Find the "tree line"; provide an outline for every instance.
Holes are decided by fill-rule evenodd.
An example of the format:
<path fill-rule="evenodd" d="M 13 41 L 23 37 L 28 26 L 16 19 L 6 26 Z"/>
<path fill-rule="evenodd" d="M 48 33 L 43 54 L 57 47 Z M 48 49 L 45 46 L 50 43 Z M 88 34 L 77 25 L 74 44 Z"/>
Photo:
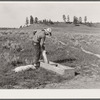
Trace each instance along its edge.
<path fill-rule="evenodd" d="M 34 17 L 31 15 L 30 18 L 26 17 L 26 21 L 25 25 L 27 26 L 31 25 L 35 23 L 39 23 L 48 24 L 54 24 L 54 23 L 51 19 L 47 20 L 49 19 L 38 20 L 40 19 L 37 17 L 32 18 Z"/>
<path fill-rule="evenodd" d="M 77 24 L 87 23 L 87 16 L 84 16 L 84 20 L 82 20 L 82 17 L 79 17 L 79 18 L 75 16 L 74 15 L 72 23 Z M 69 15 L 66 17 L 66 15 L 63 15 L 63 21 L 66 23 L 71 23 Z"/>
<path fill-rule="evenodd" d="M 70 22 L 70 17 L 68 14 L 66 18 L 66 15 L 64 15 L 62 16 L 64 23 L 68 23 L 69 25 L 71 23 L 76 24 L 74 25 L 84 24 L 90 26 L 92 26 L 92 22 L 87 22 L 87 15 L 86 17 L 85 15 L 83 20 L 82 17 L 78 17 L 74 16 L 73 19 L 72 23 L 71 20 Z M 27 16 L 25 22 L 25 26 L 28 26 L 36 23 L 47 24 L 54 24 L 54 23 L 50 18 L 49 20 L 47 19 L 40 20 L 38 17 L 34 17 L 34 19 L 32 15 L 28 18 Z M 21 25 L 20 28 L 22 27 Z"/>

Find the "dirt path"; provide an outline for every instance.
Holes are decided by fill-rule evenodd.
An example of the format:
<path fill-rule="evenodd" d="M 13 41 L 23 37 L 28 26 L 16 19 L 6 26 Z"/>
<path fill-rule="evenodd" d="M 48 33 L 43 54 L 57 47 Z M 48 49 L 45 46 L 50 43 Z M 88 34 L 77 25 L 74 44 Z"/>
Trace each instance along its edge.
<path fill-rule="evenodd" d="M 93 53 L 89 51 L 87 51 L 81 47 L 81 50 L 86 53 L 89 54 L 93 55 L 99 58 L 100 58 L 100 55 L 98 54 Z"/>

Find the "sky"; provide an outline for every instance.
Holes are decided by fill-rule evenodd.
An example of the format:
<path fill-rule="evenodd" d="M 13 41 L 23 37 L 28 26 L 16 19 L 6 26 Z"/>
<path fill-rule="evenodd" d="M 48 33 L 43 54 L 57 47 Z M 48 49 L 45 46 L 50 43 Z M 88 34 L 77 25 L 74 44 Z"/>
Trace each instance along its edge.
<path fill-rule="evenodd" d="M 41 20 L 47 18 L 45 19 L 50 19 L 54 21 L 63 21 L 62 15 L 65 14 L 66 16 L 69 15 L 70 17 L 70 21 L 74 20 L 73 19 L 73 16 L 82 17 L 83 20 L 85 15 L 86 16 L 87 16 L 88 21 L 91 22 L 100 22 L 100 4 L 99 0 L 98 2 L 67 2 L 69 1 L 65 2 L 36 2 L 37 1 L 29 2 L 17 2 L 13 1 L 15 2 L 0 2 L 0 27 L 18 27 L 25 25 L 25 21 L 27 16 L 29 19 L 31 14 L 34 17 L 32 18 L 37 17 Z"/>

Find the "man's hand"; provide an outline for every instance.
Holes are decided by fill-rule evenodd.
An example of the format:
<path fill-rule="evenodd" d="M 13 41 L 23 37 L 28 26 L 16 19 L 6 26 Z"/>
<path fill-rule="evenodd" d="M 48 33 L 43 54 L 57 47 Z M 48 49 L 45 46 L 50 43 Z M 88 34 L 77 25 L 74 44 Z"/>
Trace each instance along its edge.
<path fill-rule="evenodd" d="M 43 44 L 41 47 L 42 52 L 44 49 L 45 51 L 45 46 Z"/>

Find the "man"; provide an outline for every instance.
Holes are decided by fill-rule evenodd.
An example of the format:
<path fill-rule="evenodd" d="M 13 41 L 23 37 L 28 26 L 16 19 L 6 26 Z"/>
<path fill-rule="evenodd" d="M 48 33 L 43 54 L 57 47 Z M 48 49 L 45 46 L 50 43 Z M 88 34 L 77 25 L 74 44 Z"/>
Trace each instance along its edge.
<path fill-rule="evenodd" d="M 46 56 L 42 58 L 46 59 L 46 63 L 50 62 L 47 60 L 45 49 L 45 40 L 47 35 L 50 36 L 51 36 L 51 28 L 46 28 L 44 29 L 39 31 L 35 31 L 33 38 L 33 44 L 35 51 L 35 53 L 34 58 L 35 56 L 33 63 L 37 70 L 40 66 L 40 62 L 39 62 L 41 54 L 43 54 L 43 56 Z"/>

